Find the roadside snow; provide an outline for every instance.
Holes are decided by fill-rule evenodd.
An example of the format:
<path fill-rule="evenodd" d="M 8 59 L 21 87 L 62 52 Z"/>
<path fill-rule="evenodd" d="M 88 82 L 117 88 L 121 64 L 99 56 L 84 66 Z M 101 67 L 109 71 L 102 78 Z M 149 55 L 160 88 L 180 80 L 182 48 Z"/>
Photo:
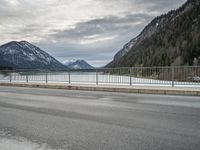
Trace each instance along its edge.
<path fill-rule="evenodd" d="M 30 142 L 23 139 L 16 140 L 16 139 L 0 138 L 0 149 L 3 150 L 52 150 L 47 148 L 46 147 L 45 145 L 41 146 L 35 143 Z"/>

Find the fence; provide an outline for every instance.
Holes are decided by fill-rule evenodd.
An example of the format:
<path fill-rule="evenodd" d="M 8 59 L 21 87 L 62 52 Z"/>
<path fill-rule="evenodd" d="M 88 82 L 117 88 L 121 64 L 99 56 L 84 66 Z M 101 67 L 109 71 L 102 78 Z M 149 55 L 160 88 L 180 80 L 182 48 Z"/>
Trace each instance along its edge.
<path fill-rule="evenodd" d="M 159 85 L 166 86 L 200 86 L 200 66 L 192 67 L 194 66 L 185 66 L 183 67 L 143 67 L 121 68 L 111 68 L 93 69 L 87 70 L 83 69 L 75 70 L 0 70 L 0 82 L 29 82 L 52 83 L 65 83 L 72 84 L 76 83 L 87 84 L 92 84 L 123 85 L 128 85 L 132 86 L 137 85 L 143 85 L 147 86 L 150 85 L 161 86 Z"/>

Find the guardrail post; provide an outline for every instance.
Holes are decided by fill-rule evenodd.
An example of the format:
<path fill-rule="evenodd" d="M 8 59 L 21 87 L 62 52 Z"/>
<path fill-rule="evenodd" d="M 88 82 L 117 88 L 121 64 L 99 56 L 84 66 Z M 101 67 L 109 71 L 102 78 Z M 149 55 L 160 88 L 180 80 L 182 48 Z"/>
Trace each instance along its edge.
<path fill-rule="evenodd" d="M 68 76 L 69 79 L 69 84 L 71 84 L 71 73 L 69 69 L 69 75 L 68 73 L 69 77 Z"/>
<path fill-rule="evenodd" d="M 26 75 L 26 81 L 28 84 L 28 75 Z"/>
<path fill-rule="evenodd" d="M 10 73 L 10 82 L 12 82 L 12 73 Z"/>
<path fill-rule="evenodd" d="M 98 85 L 98 70 L 96 70 L 96 85 Z"/>
<path fill-rule="evenodd" d="M 174 87 L 174 73 L 175 69 L 173 65 L 171 69 L 172 73 L 172 87 Z"/>
<path fill-rule="evenodd" d="M 47 71 L 45 72 L 46 76 L 46 85 L 48 82 L 48 75 Z"/>
<path fill-rule="evenodd" d="M 132 86 L 132 68 L 129 69 L 130 77 L 130 86 Z"/>

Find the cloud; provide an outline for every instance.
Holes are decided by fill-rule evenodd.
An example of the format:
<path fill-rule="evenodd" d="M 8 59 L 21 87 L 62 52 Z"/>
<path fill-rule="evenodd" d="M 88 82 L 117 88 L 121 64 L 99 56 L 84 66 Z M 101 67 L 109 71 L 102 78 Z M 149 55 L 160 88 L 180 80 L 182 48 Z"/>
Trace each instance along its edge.
<path fill-rule="evenodd" d="M 138 28 L 138 26 L 143 26 L 153 17 L 147 14 L 135 14 L 133 15 L 129 14 L 129 15 L 122 17 L 110 16 L 104 17 L 106 18 L 94 19 L 89 21 L 76 24 L 77 25 L 73 28 L 62 31 L 57 31 L 53 36 L 52 34 L 51 38 L 61 40 L 63 40 L 74 43 L 78 43 L 84 39 L 101 39 L 109 37 L 116 37 L 117 35 L 122 34 L 127 32 L 131 29 Z M 98 42 L 98 41 L 99 40 L 95 41 Z"/>
<path fill-rule="evenodd" d="M 102 37 L 97 35 L 98 36 L 94 35 L 92 36 L 85 36 L 80 42 L 80 44 L 84 45 L 93 44 L 99 42 L 101 42 L 115 39 L 119 36 L 117 35 L 110 36 L 104 37 L 106 36 Z"/>
<path fill-rule="evenodd" d="M 48 47 L 48 41 L 57 40 L 54 44 L 54 46 L 49 48 L 50 53 L 59 57 L 61 61 L 68 59 L 85 59 L 91 63 L 100 66 L 104 65 L 110 61 L 115 53 L 122 47 L 124 43 L 136 36 L 137 36 L 146 24 L 151 20 L 152 16 L 144 14 L 129 14 L 129 15 L 121 17 L 112 16 L 108 16 L 104 18 L 95 19 L 88 21 L 76 24 L 74 28 L 61 31 L 56 31 L 56 33 L 49 36 L 47 42 L 46 40 L 40 43 L 44 47 Z"/>
<path fill-rule="evenodd" d="M 94 65 L 100 66 L 110 61 L 115 53 L 127 42 L 139 34 L 144 27 L 156 16 L 176 8 L 185 2 L 187 0 L 72 0 L 33 0 L 35 1 L 27 0 L 0 0 L 0 44 L 14 40 L 27 40 L 37 45 L 62 61 L 66 59 L 85 59 Z"/>

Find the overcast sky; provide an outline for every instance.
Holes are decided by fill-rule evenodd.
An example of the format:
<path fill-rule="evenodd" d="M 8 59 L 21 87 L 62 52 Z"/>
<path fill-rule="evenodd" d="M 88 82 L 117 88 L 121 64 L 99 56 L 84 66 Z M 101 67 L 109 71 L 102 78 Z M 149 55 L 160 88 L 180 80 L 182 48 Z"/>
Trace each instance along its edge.
<path fill-rule="evenodd" d="M 0 0 L 0 45 L 10 41 L 18 41 L 25 40 L 31 42 L 52 55 L 60 61 L 76 59 L 83 59 L 87 61 L 91 64 L 97 67 L 102 66 L 111 61 L 115 53 L 121 49 L 127 42 L 139 34 L 144 27 L 155 17 L 168 11 L 177 8 L 183 4 L 186 0 Z"/>

